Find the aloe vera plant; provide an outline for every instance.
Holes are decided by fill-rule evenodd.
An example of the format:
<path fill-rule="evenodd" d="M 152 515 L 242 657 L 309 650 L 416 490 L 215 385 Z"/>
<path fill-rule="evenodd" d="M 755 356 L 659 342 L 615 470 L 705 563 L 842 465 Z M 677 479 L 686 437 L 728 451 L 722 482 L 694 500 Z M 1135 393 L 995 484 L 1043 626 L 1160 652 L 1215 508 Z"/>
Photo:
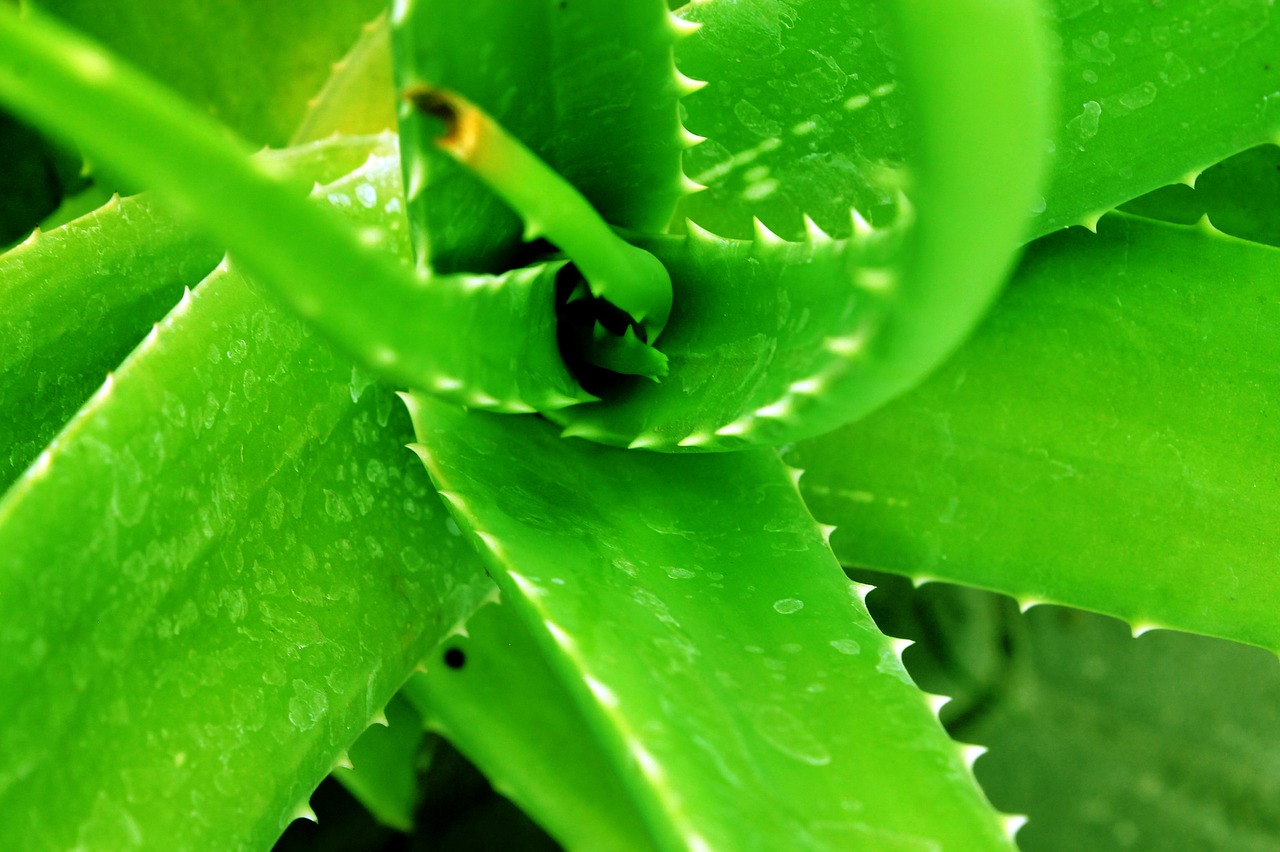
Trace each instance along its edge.
<path fill-rule="evenodd" d="M 1267 1 L 1169 9 L 1162 5 L 970 0 L 863 3 L 704 0 L 673 11 L 660 1 L 228 3 L 217 23 L 193 1 L 118 7 L 95 0 L 0 5 L 0 105 L 67 145 L 79 147 L 95 186 L 0 258 L 0 839 L 16 848 L 269 847 L 331 773 L 384 824 L 408 831 L 429 776 L 449 765 L 444 739 L 564 847 L 593 848 L 1055 849 L 1092 835 L 1099 843 L 1265 848 L 1280 835 L 1275 809 L 1280 577 L 1274 569 L 1275 196 L 1255 194 L 1277 165 L 1279 43 Z M 1192 731 L 1184 719 L 1216 719 L 1214 699 L 1175 689 L 1183 661 L 1246 674 L 1240 700 L 1258 712 L 1194 730 L 1220 761 L 1179 763 L 1155 745 L 1107 773 L 1115 793 L 1096 806 L 1042 735 L 1088 743 L 1072 754 L 1125 752 L 1043 695 L 1086 690 L 1103 718 L 1129 723 L 1143 700 L 1169 700 L 1180 712 L 1146 722 L 1146 742 Z M 1139 653 L 1099 622 L 1006 598 L 945 590 L 872 594 L 841 565 L 1059 604 L 1157 628 Z M 1203 811 L 1151 804 L 1237 760 L 1250 782 L 1204 793 Z M 924 638 L 910 676 L 893 633 Z"/>

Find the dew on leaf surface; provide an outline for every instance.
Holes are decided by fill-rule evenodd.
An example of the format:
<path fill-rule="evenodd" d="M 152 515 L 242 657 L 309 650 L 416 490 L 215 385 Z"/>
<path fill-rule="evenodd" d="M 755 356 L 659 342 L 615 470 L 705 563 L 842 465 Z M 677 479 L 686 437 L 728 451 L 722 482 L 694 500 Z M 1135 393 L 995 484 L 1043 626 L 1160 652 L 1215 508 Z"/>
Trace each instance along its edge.
<path fill-rule="evenodd" d="M 774 602 L 773 607 L 776 612 L 783 614 L 791 614 L 797 612 L 803 608 L 804 604 L 802 600 L 791 598 L 786 598 Z"/>

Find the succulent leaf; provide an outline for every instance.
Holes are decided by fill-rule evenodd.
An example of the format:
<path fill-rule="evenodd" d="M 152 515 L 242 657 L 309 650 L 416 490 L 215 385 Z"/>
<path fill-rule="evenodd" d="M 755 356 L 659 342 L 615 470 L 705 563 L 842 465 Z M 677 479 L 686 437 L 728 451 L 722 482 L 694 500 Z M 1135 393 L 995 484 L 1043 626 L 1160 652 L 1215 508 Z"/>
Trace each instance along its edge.
<path fill-rule="evenodd" d="M 841 527 L 831 541 L 843 561 L 920 578 L 951 580 L 1008 593 L 1024 603 L 1057 602 L 1115 616 L 1141 630 L 1159 626 L 1219 636 L 1280 651 L 1280 588 L 1270 536 L 1280 479 L 1271 471 L 1280 415 L 1274 409 L 1280 349 L 1268 329 L 1280 326 L 1280 304 L 1276 297 L 1277 249 L 1227 238 L 1206 228 L 1167 225 L 1116 215 L 1105 218 L 1098 234 L 1065 234 L 1037 246 L 1016 282 L 980 331 L 937 376 L 867 420 L 797 447 L 791 461 L 808 469 L 802 487 L 818 518 Z"/>
<path fill-rule="evenodd" d="M 0 433 L 7 437 L 0 463 L 0 486 L 8 486 L 101 384 L 104 378 L 180 298 L 184 287 L 193 287 L 223 259 L 223 250 L 146 194 L 114 199 L 101 208 L 62 227 L 36 235 L 0 257 L 0 337 L 9 344 L 0 351 Z M 308 180 L 329 181 L 354 168 L 375 151 L 392 152 L 394 140 L 384 136 L 335 139 L 278 152 L 264 151 L 256 158 Z"/>
<path fill-rule="evenodd" d="M 478 547 L 509 606 L 578 707 L 660 848 L 744 848 L 763 838 L 783 848 L 910 848 L 930 843 L 974 849 L 1009 849 L 1001 824 L 967 774 L 962 757 L 900 665 L 897 648 L 877 630 L 796 493 L 791 474 L 770 450 L 682 457 L 630 452 L 560 439 L 556 427 L 541 421 L 465 412 L 420 395 L 406 397 L 420 443 L 416 446 L 437 487 Z M 503 782 L 514 786 L 523 779 L 504 771 Z"/>
<path fill-rule="evenodd" d="M 338 758 L 383 708 L 420 658 L 491 589 L 467 543 L 448 530 L 447 514 L 402 446 L 409 435 L 393 396 L 252 289 L 233 268 L 224 268 L 195 290 L 134 353 L 0 502 L 0 708 L 7 722 L 0 731 L 0 836 L 12 848 L 262 847 L 276 838 Z"/>

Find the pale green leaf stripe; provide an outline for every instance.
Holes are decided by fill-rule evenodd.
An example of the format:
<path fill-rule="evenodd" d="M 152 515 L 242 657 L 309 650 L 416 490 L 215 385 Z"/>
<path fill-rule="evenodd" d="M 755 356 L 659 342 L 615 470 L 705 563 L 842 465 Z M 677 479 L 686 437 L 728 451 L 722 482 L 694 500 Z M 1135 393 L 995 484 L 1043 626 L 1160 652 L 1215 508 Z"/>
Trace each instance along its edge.
<path fill-rule="evenodd" d="M 944 579 L 1009 593 L 1026 605 L 1046 600 L 1118 616 L 1140 629 L 1159 626 L 1209 634 L 1280 650 L 1280 583 L 1275 544 L 1280 485 L 1275 449 L 1280 438 L 1280 251 L 1201 230 L 1118 216 L 1105 218 L 1100 235 L 1066 234 L 1036 244 L 1012 286 L 974 338 L 926 384 L 862 422 L 797 447 L 790 461 L 809 470 L 801 485 L 818 518 L 841 526 L 832 541 L 842 561 L 922 578 Z"/>
<path fill-rule="evenodd" d="M 668 849 L 918 848 L 927 842 L 967 849 L 1010 848 L 1001 826 L 918 689 L 910 682 L 890 641 L 880 634 L 831 555 L 784 468 L 771 451 L 682 456 L 627 452 L 560 438 L 556 427 L 541 420 L 469 413 L 415 395 L 410 402 L 421 453 L 442 495 L 481 547 L 500 590 L 588 721 L 582 735 L 596 738 L 648 826 L 650 843 Z M 508 770 L 505 783 L 542 783 Z"/>
<path fill-rule="evenodd" d="M 110 201 L 100 209 L 47 233 L 39 233 L 0 256 L 0 341 L 0 413 L 0 490 L 7 488 L 118 363 L 179 298 L 185 285 L 193 287 L 220 261 L 224 251 L 145 194 Z M 281 151 L 265 151 L 256 156 L 309 180 L 329 182 L 359 166 L 372 152 L 394 152 L 393 136 L 334 139 Z"/>
<path fill-rule="evenodd" d="M 235 848 L 268 846 L 291 818 L 306 813 L 306 799 L 426 652 L 491 589 L 469 545 L 454 533 L 420 466 L 402 447 L 410 432 L 395 397 L 250 288 L 236 271 L 223 268 L 184 300 L 81 411 L 0 504 L 0 740 L 0 847 L 17 849 Z"/>

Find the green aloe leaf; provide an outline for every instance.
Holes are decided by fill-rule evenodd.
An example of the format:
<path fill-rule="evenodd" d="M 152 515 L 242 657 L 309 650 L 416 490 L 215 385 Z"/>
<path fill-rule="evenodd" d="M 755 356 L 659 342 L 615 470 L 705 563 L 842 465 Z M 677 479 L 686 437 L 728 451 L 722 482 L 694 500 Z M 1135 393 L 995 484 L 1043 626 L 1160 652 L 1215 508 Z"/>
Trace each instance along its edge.
<path fill-rule="evenodd" d="M 1017 836 L 1023 852 L 1063 849 L 1065 837 L 1082 848 L 1269 850 L 1280 840 L 1280 820 L 1273 805 L 1280 792 L 1280 763 L 1275 733 L 1280 722 L 1280 668 L 1266 651 L 1206 637 L 1160 631 L 1134 640 L 1125 626 L 1112 619 L 1051 606 L 1037 607 L 1020 616 L 1009 598 L 935 582 L 913 590 L 902 578 L 882 577 L 867 602 L 872 613 L 888 633 L 921 639 L 903 657 L 912 676 L 929 690 L 955 696 L 940 714 L 952 735 L 990 746 L 990 752 L 976 763 L 976 775 L 996 803 L 1030 817 Z"/>
<path fill-rule="evenodd" d="M 232 268 L 223 268 L 160 324 L 0 503 L 0 712 L 8 722 L 0 731 L 0 834 L 9 848 L 241 847 L 269 844 L 291 818 L 308 813 L 305 799 L 448 627 L 470 612 L 489 588 L 470 548 L 455 532 L 417 464 L 401 447 L 408 429 L 393 396 L 257 293 Z"/>
<path fill-rule="evenodd" d="M 0 434 L 6 435 L 0 462 L 0 487 L 7 487 L 102 382 L 104 378 L 178 300 L 185 287 L 194 287 L 223 258 L 223 250 L 146 194 L 113 200 L 90 214 L 47 233 L 38 234 L 0 257 L 0 338 L 8 343 L 0 352 Z M 372 153 L 394 151 L 394 139 L 361 136 L 259 154 L 258 159 L 310 180 L 327 182 L 355 168 Z"/>
<path fill-rule="evenodd" d="M 413 831 L 414 813 L 419 797 L 418 773 L 429 762 L 430 750 L 439 740 L 431 739 L 424 749 L 425 736 L 421 716 L 407 698 L 397 695 L 385 708 L 386 725 L 371 725 L 349 749 L 347 764 L 334 770 L 333 776 L 383 824 L 403 832 Z"/>
<path fill-rule="evenodd" d="M 662 0 L 617 3 L 612 0 L 545 1 L 517 3 L 461 3 L 450 0 L 403 0 L 394 4 L 392 21 L 397 81 L 403 91 L 425 84 L 455 91 L 484 110 L 585 195 L 610 224 L 651 232 L 663 230 L 682 192 L 680 157 L 685 146 L 677 110 L 677 98 L 690 87 L 676 75 L 671 54 L 680 30 Z M 414 241 L 423 261 L 440 271 L 502 272 L 514 265 L 521 252 L 522 223 L 500 199 L 435 148 L 426 125 L 405 103 L 401 118 L 408 192 L 415 228 Z"/>
<path fill-rule="evenodd" d="M 330 74 L 317 94 L 308 101 L 306 111 L 291 137 L 291 145 L 324 138 L 334 134 L 373 134 L 396 129 L 394 89 L 392 82 L 389 33 L 386 16 L 382 15 L 362 28 L 359 38 L 343 58 L 335 63 Z"/>
<path fill-rule="evenodd" d="M 1060 837 L 1070 837 L 1084 847 L 1109 848 L 1270 850 L 1280 843 L 1280 819 L 1274 806 L 1280 793 L 1280 749 L 1275 734 L 1280 727 L 1280 670 L 1271 654 L 1220 640 L 1163 632 L 1133 640 L 1120 623 L 1055 607 L 1038 607 L 1014 624 L 1012 674 L 988 713 L 977 715 L 958 733 L 990 747 L 990 752 L 977 766 L 978 776 L 995 801 L 1030 816 L 1018 839 L 1023 852 L 1061 848 Z"/>
<path fill-rule="evenodd" d="M 385 4 L 380 0 L 277 0 L 267 3 L 239 0 L 218 3 L 216 16 L 211 19 L 209 6 L 199 0 L 173 0 L 121 3 L 98 0 L 27 0 L 28 4 L 53 14 L 166 83 L 220 122 L 256 144 L 279 146 L 289 141 L 303 116 L 308 98 L 316 93 L 330 74 L 330 65 L 344 55 L 360 35 L 362 24 L 374 18 Z"/>
<path fill-rule="evenodd" d="M 946 738 L 925 700 L 901 668 L 896 649 L 873 625 L 854 588 L 837 567 L 784 468 L 771 451 L 683 457 L 630 453 L 559 438 L 557 429 L 538 420 L 468 413 L 417 395 L 409 398 L 421 454 L 443 496 L 479 547 L 504 597 L 574 701 L 648 827 L 648 843 L 671 848 L 741 848 L 762 839 L 785 848 L 915 848 L 929 841 L 973 849 L 1008 847 L 1004 832 L 965 770 L 960 749 Z M 542 783 L 509 770 L 503 783 Z"/>
<path fill-rule="evenodd" d="M 62 134 L 86 140 L 87 151 L 153 189 L 166 202 L 198 222 L 286 302 L 377 375 L 404 386 L 430 389 L 461 404 L 503 411 L 546 410 L 591 398 L 570 377 L 559 355 L 553 332 L 527 333 L 528 329 L 554 329 L 554 264 L 542 264 L 499 276 L 433 276 L 411 272 L 407 261 L 376 250 L 380 244 L 394 239 L 403 222 L 404 207 L 392 157 L 376 159 L 344 190 L 325 194 L 338 207 L 365 208 L 372 218 L 357 230 L 330 211 L 302 201 L 292 175 L 250 163 L 243 155 L 243 144 L 223 138 L 223 131 L 164 88 L 67 29 L 37 15 L 20 16 L 0 6 L 0 99 Z M 493 341 L 482 359 L 474 357 L 473 340 Z M 523 371 L 512 372 L 511 363 L 523 364 Z"/>
<path fill-rule="evenodd" d="M 1215 227 L 1233 236 L 1273 246 L 1280 246 L 1280 205 L 1275 204 L 1280 195 L 1280 146 L 1264 145 L 1245 151 L 1206 170 L 1196 180 L 1194 189 L 1183 183 L 1164 187 L 1123 206 L 1124 212 L 1184 224 L 1192 224 L 1207 215 Z"/>
<path fill-rule="evenodd" d="M 798 447 L 789 461 L 808 470 L 802 485 L 818 519 L 841 525 L 832 542 L 842 561 L 919 578 L 945 579 L 1006 592 L 1027 605 L 1040 601 L 1067 604 L 1123 618 L 1138 630 L 1159 626 L 1204 633 L 1280 650 L 1280 586 L 1271 539 L 1279 479 L 1271 471 L 1280 420 L 1275 391 L 1280 344 L 1268 330 L 1280 325 L 1278 250 L 1229 238 L 1206 228 L 1185 228 L 1116 215 L 1104 220 L 1099 235 L 1070 234 L 1037 243 L 1008 292 L 974 338 L 926 384 L 862 422 Z"/>
<path fill-rule="evenodd" d="M 687 238 L 645 243 L 670 268 L 677 291 L 670 332 L 657 345 L 674 359 L 670 379 L 660 384 L 631 381 L 598 403 L 555 414 L 569 434 L 619 445 L 669 451 L 734 449 L 748 442 L 777 444 L 817 434 L 858 418 L 915 384 L 949 353 L 981 317 L 1003 283 L 1039 178 L 1041 140 L 1047 119 L 1042 38 L 1032 4 L 972 2 L 912 3 L 895 6 L 904 79 L 913 85 L 910 101 L 921 113 L 911 151 L 915 183 L 906 202 L 900 195 L 894 229 L 872 230 L 860 216 L 853 236 L 834 241 L 809 220 L 804 241 L 786 244 L 757 221 L 753 242 L 724 240 L 691 225 Z M 968 122 L 967 115 L 981 110 L 986 122 Z M 944 40 L 952 44 L 944 53 L 935 49 Z"/>
<path fill-rule="evenodd" d="M 685 166 L 692 178 L 712 188 L 683 202 L 680 214 L 721 235 L 748 238 L 755 215 L 784 238 L 799 239 L 804 232 L 803 213 L 833 236 L 850 234 L 849 208 L 872 214 L 893 200 L 883 175 L 907 161 L 905 137 L 918 120 L 892 70 L 899 59 L 885 13 L 876 4 L 778 3 L 772 0 L 688 4 L 679 14 L 705 26 L 678 48 L 678 61 L 684 72 L 712 82 L 687 102 L 689 129 L 710 139 L 687 154 Z M 1060 65 L 1057 75 L 1058 116 L 1042 144 L 1053 153 L 1051 186 L 1031 208 L 1030 235 L 1042 235 L 1071 224 L 1095 222 L 1101 213 L 1146 192 L 1188 177 L 1236 152 L 1275 139 L 1280 127 L 1274 64 L 1280 53 L 1280 35 L 1269 0 L 1222 3 L 1100 3 L 1095 0 L 1058 0 L 1053 4 Z M 980 125 L 988 116 L 979 108 L 962 121 Z"/>
<path fill-rule="evenodd" d="M 445 640 L 426 661 L 427 674 L 411 677 L 403 692 L 421 712 L 428 729 L 445 737 L 481 769 L 497 791 L 517 803 L 567 848 L 610 850 L 641 850 L 651 848 L 650 832 L 611 757 L 598 738 L 582 734 L 590 728 L 590 719 L 560 680 L 536 640 L 511 605 L 495 603 L 481 607 L 456 634 Z"/>

